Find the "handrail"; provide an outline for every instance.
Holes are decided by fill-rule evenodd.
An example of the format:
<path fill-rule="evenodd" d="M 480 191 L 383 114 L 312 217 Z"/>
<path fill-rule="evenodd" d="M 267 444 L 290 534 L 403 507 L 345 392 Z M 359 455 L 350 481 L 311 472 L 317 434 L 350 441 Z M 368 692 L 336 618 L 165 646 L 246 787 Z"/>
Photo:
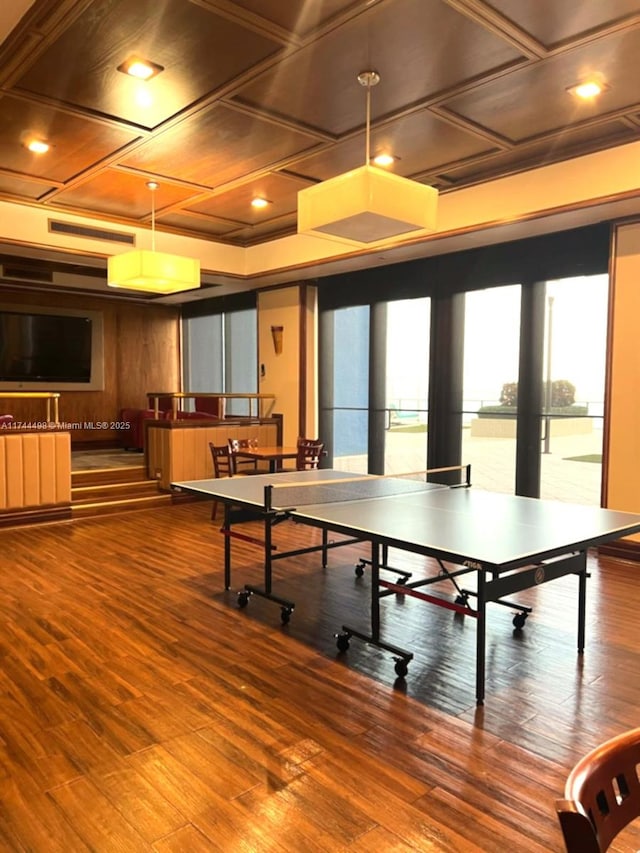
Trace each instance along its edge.
<path fill-rule="evenodd" d="M 185 399 L 203 398 L 220 399 L 220 417 L 225 418 L 225 402 L 229 399 L 245 399 L 249 400 L 249 415 L 252 416 L 252 402 L 255 400 L 257 404 L 256 416 L 260 416 L 260 402 L 263 400 L 275 400 L 276 395 L 269 393 L 236 393 L 232 392 L 228 393 L 208 392 L 147 392 L 147 396 L 148 400 L 153 402 L 154 416 L 156 420 L 160 417 L 159 402 L 160 398 L 167 398 L 171 399 L 172 405 L 172 416 L 176 420 L 178 409 L 178 402 Z"/>
<path fill-rule="evenodd" d="M 58 401 L 61 396 L 59 392 L 39 392 L 35 391 L 15 392 L 10 392 L 0 391 L 0 399 L 46 399 L 46 404 L 47 422 L 51 423 L 51 402 L 53 399 L 53 404 L 54 414 L 53 423 L 59 424 L 59 412 Z"/>

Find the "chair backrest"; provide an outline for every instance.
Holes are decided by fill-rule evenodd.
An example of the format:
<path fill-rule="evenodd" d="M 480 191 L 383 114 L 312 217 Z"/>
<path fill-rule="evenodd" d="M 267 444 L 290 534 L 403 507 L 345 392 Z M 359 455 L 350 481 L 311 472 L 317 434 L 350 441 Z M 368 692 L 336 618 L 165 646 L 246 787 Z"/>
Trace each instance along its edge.
<path fill-rule="evenodd" d="M 257 446 L 257 440 L 245 438 L 238 439 L 234 438 L 229 438 L 228 443 L 230 450 L 232 453 L 237 451 L 241 449 L 245 449 Z"/>
<path fill-rule="evenodd" d="M 213 461 L 214 473 L 216 478 L 233 476 L 233 460 L 228 445 L 217 446 L 210 442 L 209 445 L 211 452 Z"/>
<path fill-rule="evenodd" d="M 309 439 L 301 437 L 297 440 L 296 470 L 301 470 L 314 469 L 318 468 L 320 459 L 324 448 L 324 443 L 316 439 Z"/>
<path fill-rule="evenodd" d="M 257 439 L 241 438 L 228 438 L 228 444 L 232 459 L 234 473 L 244 473 L 245 470 L 253 471 L 257 471 L 257 460 L 253 459 L 247 459 L 237 458 L 236 454 L 238 450 L 252 448 L 257 446 Z"/>
<path fill-rule="evenodd" d="M 556 802 L 556 808 L 568 853 L 604 853 L 621 830 L 640 815 L 640 728 L 636 728 L 605 742 L 584 756 L 573 769 L 567 779 L 563 799 Z"/>

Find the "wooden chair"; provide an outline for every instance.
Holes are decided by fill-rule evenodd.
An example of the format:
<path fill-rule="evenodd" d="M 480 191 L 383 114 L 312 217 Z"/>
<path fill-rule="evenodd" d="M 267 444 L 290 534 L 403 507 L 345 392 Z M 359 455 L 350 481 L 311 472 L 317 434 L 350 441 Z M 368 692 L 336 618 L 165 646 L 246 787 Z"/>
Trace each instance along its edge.
<path fill-rule="evenodd" d="M 234 474 L 249 474 L 258 473 L 258 460 L 238 458 L 236 454 L 238 450 L 251 448 L 257 446 L 257 440 L 253 439 L 237 439 L 229 438 L 228 443 L 232 460 Z"/>
<path fill-rule="evenodd" d="M 229 447 L 228 445 L 217 446 L 209 441 L 210 452 L 211 450 L 215 478 L 226 477 L 233 477 L 233 462 Z M 217 513 L 218 503 L 214 501 L 212 509 L 211 519 L 215 520 Z"/>
<path fill-rule="evenodd" d="M 563 799 L 556 802 L 556 809 L 564 837 L 567 853 L 603 853 L 608 850 L 614 838 L 640 814 L 640 727 L 620 735 L 602 744 L 584 756 L 573 769 L 567 779 Z"/>
<path fill-rule="evenodd" d="M 296 470 L 302 470 L 317 469 L 324 447 L 324 443 L 316 439 L 307 439 L 299 436 L 297 443 Z"/>

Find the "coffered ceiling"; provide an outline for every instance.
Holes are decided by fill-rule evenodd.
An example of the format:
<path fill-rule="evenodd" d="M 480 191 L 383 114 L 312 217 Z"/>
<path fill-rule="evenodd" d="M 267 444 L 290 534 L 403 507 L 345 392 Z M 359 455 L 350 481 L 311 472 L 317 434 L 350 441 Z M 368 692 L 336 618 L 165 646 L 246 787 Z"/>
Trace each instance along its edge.
<path fill-rule="evenodd" d="M 442 194 L 640 139 L 640 0 L 232 0 L 34 0 L 4 0 L 24 15 L 14 22 L 5 10 L 7 35 L 0 49 L 0 201 L 41 207 L 54 214 L 81 214 L 125 226 L 147 225 L 151 216 L 151 196 L 145 182 L 156 179 L 156 225 L 161 230 L 238 247 L 251 247 L 295 233 L 297 191 L 364 164 L 365 95 L 356 75 L 369 67 L 379 72 L 382 81 L 372 92 L 371 154 L 391 153 L 395 158 L 391 171 L 438 188 Z M 145 84 L 117 70 L 132 54 L 150 60 L 164 69 Z M 582 102 L 567 90 L 595 74 L 606 86 L 597 99 Z M 25 145 L 32 138 L 44 139 L 51 148 L 44 154 L 32 154 Z M 261 210 L 250 206 L 255 196 L 270 202 Z"/>

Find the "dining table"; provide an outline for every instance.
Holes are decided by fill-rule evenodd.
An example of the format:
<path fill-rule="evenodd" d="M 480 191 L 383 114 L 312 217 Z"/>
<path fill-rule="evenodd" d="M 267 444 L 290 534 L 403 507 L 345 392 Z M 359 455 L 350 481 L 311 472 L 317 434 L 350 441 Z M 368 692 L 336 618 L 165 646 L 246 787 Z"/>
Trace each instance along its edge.
<path fill-rule="evenodd" d="M 282 464 L 283 460 L 292 459 L 296 459 L 298 451 L 297 446 L 256 446 L 243 448 L 234 451 L 234 455 L 238 458 L 248 459 L 260 461 L 267 461 L 269 473 L 273 473 L 282 470 Z"/>

